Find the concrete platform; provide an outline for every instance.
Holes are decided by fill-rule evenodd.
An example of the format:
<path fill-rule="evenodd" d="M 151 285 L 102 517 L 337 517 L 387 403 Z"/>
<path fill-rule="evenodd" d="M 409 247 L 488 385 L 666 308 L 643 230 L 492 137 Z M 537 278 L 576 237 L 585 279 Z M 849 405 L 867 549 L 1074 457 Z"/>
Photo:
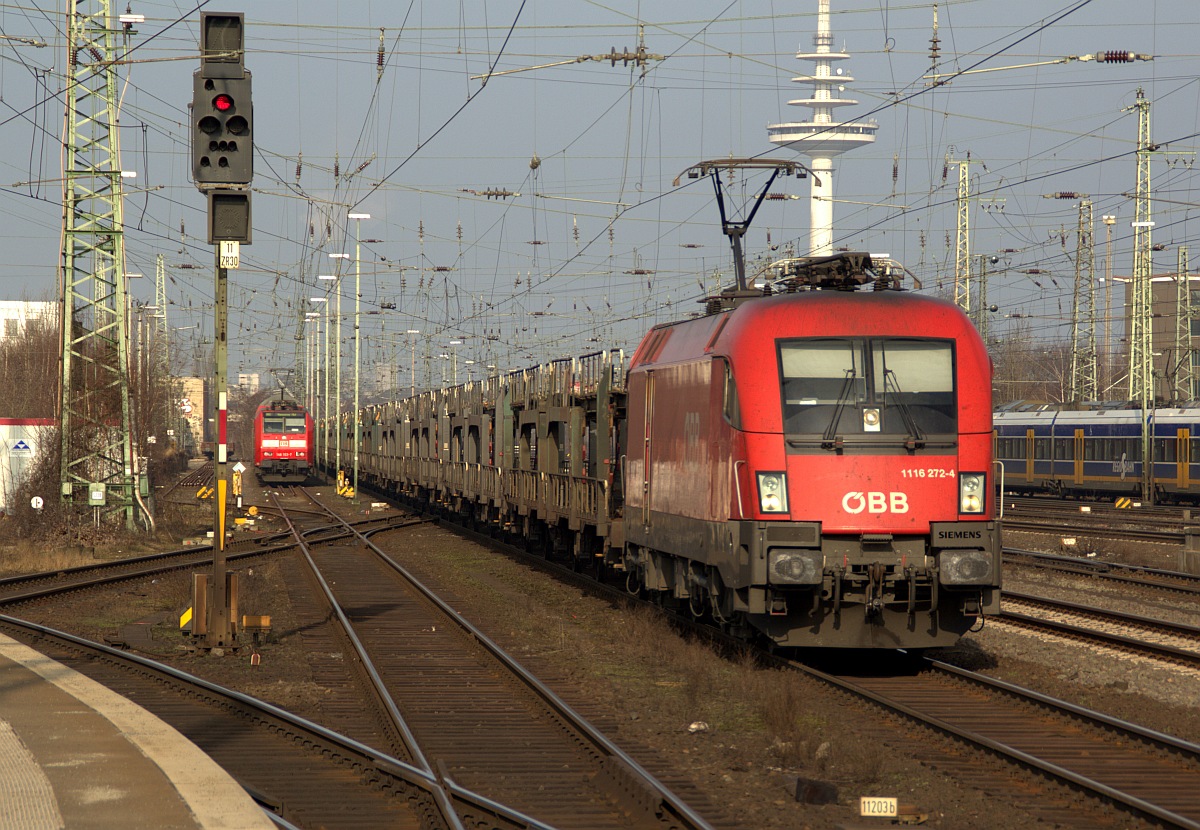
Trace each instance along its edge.
<path fill-rule="evenodd" d="M 234 830 L 275 826 L 234 780 L 195 745 L 151 713 L 79 673 L 7 637 L 0 635 L 0 830 L 57 830 L 61 828 L 118 828 Z"/>

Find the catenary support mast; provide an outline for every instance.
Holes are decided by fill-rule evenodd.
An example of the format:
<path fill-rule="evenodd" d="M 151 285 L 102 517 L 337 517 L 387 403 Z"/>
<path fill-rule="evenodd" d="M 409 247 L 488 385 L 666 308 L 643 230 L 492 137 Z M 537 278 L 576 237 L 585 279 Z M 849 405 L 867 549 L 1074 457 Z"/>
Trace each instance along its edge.
<path fill-rule="evenodd" d="M 68 504 L 93 507 L 96 518 L 114 519 L 134 528 L 134 478 L 129 395 L 129 357 L 122 204 L 122 174 L 119 159 L 117 92 L 118 30 L 114 28 L 109 0 L 83 0 L 68 5 L 66 114 L 64 143 L 63 242 L 60 282 L 62 345 L 61 407 L 61 496 Z"/>

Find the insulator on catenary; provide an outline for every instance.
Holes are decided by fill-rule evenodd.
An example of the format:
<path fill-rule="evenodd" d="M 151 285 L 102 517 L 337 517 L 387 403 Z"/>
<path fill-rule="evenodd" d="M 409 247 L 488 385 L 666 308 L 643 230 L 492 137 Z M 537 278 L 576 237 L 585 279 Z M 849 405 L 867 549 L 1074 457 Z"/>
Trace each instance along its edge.
<path fill-rule="evenodd" d="M 1129 51 L 1121 51 L 1109 50 L 1095 53 L 1095 61 L 1098 63 L 1126 63 L 1133 62 L 1136 58 L 1136 54 Z"/>

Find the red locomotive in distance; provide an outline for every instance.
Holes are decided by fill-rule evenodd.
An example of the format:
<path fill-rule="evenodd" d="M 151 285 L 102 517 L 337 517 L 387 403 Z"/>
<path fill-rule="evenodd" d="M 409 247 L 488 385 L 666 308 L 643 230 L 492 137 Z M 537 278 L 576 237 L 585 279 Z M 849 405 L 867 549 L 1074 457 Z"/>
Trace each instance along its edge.
<path fill-rule="evenodd" d="M 286 400 L 273 400 L 261 404 L 255 413 L 254 428 L 254 463 L 257 476 L 264 483 L 303 483 L 308 479 L 315 457 L 315 433 L 312 416 L 299 403 Z"/>

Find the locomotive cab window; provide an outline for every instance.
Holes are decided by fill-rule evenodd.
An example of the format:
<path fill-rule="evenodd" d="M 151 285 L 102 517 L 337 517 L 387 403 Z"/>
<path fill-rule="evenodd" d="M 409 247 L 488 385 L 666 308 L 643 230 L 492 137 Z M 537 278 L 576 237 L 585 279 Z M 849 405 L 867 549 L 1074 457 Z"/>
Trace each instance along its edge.
<path fill-rule="evenodd" d="M 263 413 L 263 433 L 268 434 L 303 434 L 305 430 L 305 419 L 303 415 Z"/>
<path fill-rule="evenodd" d="M 719 371 L 723 374 L 723 418 L 736 429 L 741 429 L 740 408 L 736 384 L 729 363 L 723 358 L 715 358 L 713 367 L 714 375 Z"/>
<path fill-rule="evenodd" d="M 950 340 L 883 338 L 817 338 L 779 342 L 779 353 L 784 429 L 789 436 L 820 436 L 826 441 L 842 438 L 848 443 L 868 441 L 876 446 L 881 442 L 920 443 L 932 436 L 953 436 L 957 433 L 954 346 Z"/>

